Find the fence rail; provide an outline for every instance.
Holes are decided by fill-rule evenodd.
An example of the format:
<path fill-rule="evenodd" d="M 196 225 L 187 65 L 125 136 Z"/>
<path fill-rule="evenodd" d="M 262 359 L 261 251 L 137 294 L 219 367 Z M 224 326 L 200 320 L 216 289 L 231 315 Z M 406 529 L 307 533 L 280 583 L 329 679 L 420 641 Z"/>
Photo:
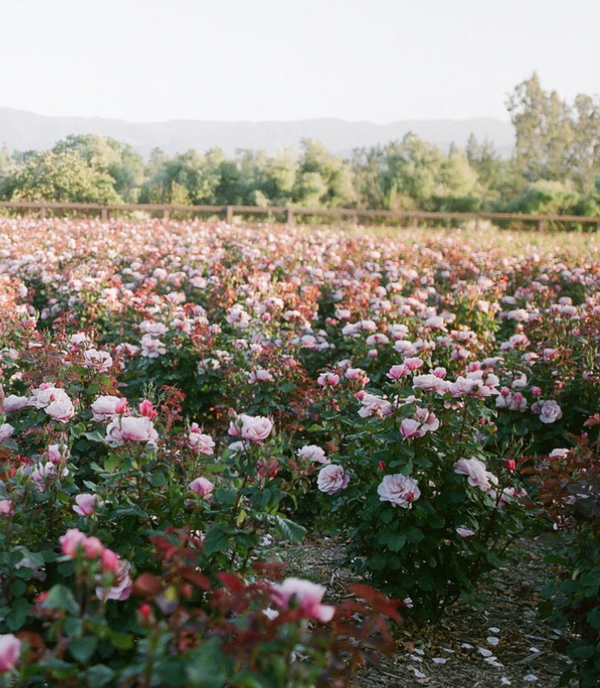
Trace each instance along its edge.
<path fill-rule="evenodd" d="M 155 204 L 118 204 L 6 201 L 0 201 L 0 208 L 39 212 L 41 218 L 46 218 L 49 211 L 64 211 L 77 210 L 99 212 L 103 221 L 107 221 L 111 212 L 122 212 L 133 211 L 153 213 L 160 212 L 165 220 L 174 212 L 184 212 L 194 214 L 223 214 L 227 222 L 231 222 L 235 215 L 249 215 L 253 214 L 272 215 L 283 215 L 287 224 L 293 224 L 297 216 L 316 216 L 348 219 L 357 223 L 362 219 L 370 219 L 410 220 L 415 227 L 423 220 L 445 221 L 447 220 L 472 221 L 478 230 L 481 220 L 493 220 L 507 222 L 526 222 L 536 223 L 539 231 L 546 229 L 549 223 L 576 223 L 582 225 L 595 225 L 596 231 L 600 231 L 600 217 L 565 215 L 539 215 L 477 212 L 473 213 L 410 211 L 398 211 L 363 209 L 348 209 L 281 207 L 266 207 L 231 205 L 177 205 Z"/>

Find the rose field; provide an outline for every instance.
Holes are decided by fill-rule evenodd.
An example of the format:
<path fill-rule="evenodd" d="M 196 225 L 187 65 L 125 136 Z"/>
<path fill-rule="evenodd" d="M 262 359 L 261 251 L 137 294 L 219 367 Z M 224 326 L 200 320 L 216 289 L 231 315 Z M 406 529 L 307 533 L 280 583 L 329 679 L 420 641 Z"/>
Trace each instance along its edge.
<path fill-rule="evenodd" d="M 502 629 L 492 628 L 479 657 L 489 671 L 488 685 L 600 686 L 600 251 L 596 234 L 529 234 L 504 231 L 330 229 L 200 222 L 0 219 L 0 682 L 4 686 L 258 688 L 303 688 L 360 685 L 369 666 L 407 646 L 418 652 L 410 670 L 416 685 L 467 687 L 468 683 L 435 683 L 421 663 L 425 635 L 459 609 L 486 607 L 481 593 L 495 574 L 518 566 L 524 551 L 535 549 L 544 567 L 533 612 L 551 628 L 563 665 L 552 680 L 520 664 L 519 675 L 504 667 Z M 333 595 L 329 568 L 319 577 L 301 556 L 306 543 L 331 543 L 351 578 L 349 587 Z M 458 661 L 452 648 L 431 666 Z"/>

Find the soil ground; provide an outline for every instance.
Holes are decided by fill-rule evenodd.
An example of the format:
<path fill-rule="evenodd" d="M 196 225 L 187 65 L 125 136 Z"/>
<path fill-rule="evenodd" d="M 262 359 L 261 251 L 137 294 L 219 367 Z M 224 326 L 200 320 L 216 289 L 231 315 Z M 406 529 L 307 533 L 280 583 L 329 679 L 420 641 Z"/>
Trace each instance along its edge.
<path fill-rule="evenodd" d="M 380 666 L 366 669 L 357 677 L 356 685 L 362 688 L 486 688 L 506 686 L 532 686 L 536 688 L 558 688 L 560 676 L 569 660 L 557 650 L 563 632 L 538 616 L 539 591 L 550 573 L 543 564 L 540 542 L 532 540 L 520 546 L 517 563 L 509 563 L 481 585 L 481 603 L 476 606 L 460 602 L 453 605 L 439 622 L 416 629 L 408 622 L 394 631 L 397 642 L 395 656 L 382 658 Z M 356 576 L 343 565 L 344 544 L 327 538 L 295 546 L 284 555 L 289 567 L 288 575 L 300 575 L 327 586 L 329 601 L 335 602 L 345 598 L 347 585 L 356 582 Z"/>

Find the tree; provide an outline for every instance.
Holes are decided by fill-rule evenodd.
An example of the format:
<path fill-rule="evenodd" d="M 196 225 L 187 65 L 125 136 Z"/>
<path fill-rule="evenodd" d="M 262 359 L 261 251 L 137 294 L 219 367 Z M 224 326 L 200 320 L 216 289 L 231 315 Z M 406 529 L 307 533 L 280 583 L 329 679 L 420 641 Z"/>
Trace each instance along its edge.
<path fill-rule="evenodd" d="M 103 203 L 107 204 L 123 202 L 121 198 L 114 189 L 114 180 L 109 174 L 90 165 L 76 152 L 66 150 L 59 152 L 50 151 L 30 152 L 24 157 L 24 161 L 12 176 L 5 180 L 4 194 L 10 200 Z"/>

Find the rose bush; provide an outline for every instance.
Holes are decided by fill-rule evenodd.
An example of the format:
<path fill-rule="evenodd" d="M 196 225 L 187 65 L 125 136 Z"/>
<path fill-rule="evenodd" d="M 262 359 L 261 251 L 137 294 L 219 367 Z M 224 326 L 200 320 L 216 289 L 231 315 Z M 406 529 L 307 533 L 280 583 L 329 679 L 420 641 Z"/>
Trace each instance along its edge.
<path fill-rule="evenodd" d="M 523 530 L 540 488 L 535 479 L 541 457 L 571 445 L 569 438 L 596 409 L 599 373 L 600 270 L 594 256 L 572 257 L 563 252 L 509 251 L 481 236 L 473 247 L 461 235 L 399 236 L 381 241 L 375 235 L 202 223 L 0 219 L 0 371 L 4 394 L 0 424 L 0 635 L 21 641 L 21 673 L 42 661 L 42 674 L 31 671 L 21 681 L 103 685 L 131 685 L 154 656 L 151 682 L 167 682 L 178 673 L 191 685 L 204 685 L 200 667 L 213 662 L 224 682 L 244 684 L 244 660 L 260 656 L 251 670 L 277 686 L 296 671 L 286 660 L 298 642 L 315 648 L 325 637 L 304 622 L 329 616 L 331 606 L 311 585 L 289 582 L 277 594 L 259 571 L 280 538 L 299 542 L 307 528 L 330 528 L 348 538 L 350 564 L 391 595 L 413 598 L 413 613 L 432 620 L 459 594 L 476 593 L 478 577 L 502 563 L 505 549 Z M 304 685 L 335 675 L 333 656 L 314 651 Z M 257 649 L 248 637 L 236 648 L 233 627 L 260 629 Z M 369 593 L 370 602 L 393 613 L 394 607 Z M 549 517 L 538 515 L 537 533 L 547 527 Z"/>

